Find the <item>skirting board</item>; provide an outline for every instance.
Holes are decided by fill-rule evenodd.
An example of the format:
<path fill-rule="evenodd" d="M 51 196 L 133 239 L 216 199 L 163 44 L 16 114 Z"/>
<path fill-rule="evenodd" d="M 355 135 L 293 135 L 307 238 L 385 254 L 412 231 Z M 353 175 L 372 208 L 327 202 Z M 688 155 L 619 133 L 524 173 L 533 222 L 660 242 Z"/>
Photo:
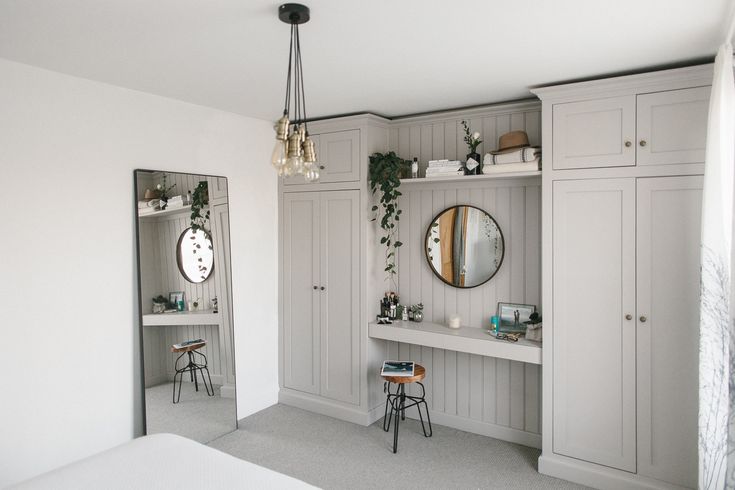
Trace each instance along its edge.
<path fill-rule="evenodd" d="M 160 375 L 150 379 L 146 380 L 145 388 L 149 388 L 163 383 L 172 382 L 174 378 L 173 374 L 169 375 Z M 223 385 L 224 390 L 224 376 L 220 374 L 216 374 L 211 376 L 212 384 L 217 385 Z M 188 376 L 184 378 L 184 383 L 191 383 L 190 379 Z M 234 398 L 234 386 L 232 389 L 233 392 L 232 396 L 227 396 L 233 398 Z M 224 394 L 221 396 L 225 396 Z"/>
<path fill-rule="evenodd" d="M 322 414 L 364 426 L 368 426 L 382 418 L 384 414 L 384 405 L 382 404 L 372 409 L 368 412 L 364 412 L 358 408 L 349 408 L 328 400 L 282 388 L 279 392 L 279 402 L 288 405 Z M 520 430 L 437 412 L 430 412 L 432 422 L 449 427 L 535 448 L 541 448 L 541 435 Z M 418 419 L 418 415 L 410 409 L 405 415 L 410 418 Z"/>
<path fill-rule="evenodd" d="M 278 398 L 279 403 L 299 408 L 353 423 L 364 426 L 369 426 L 376 420 L 382 416 L 381 407 L 377 407 L 369 412 L 365 412 L 358 407 L 347 407 L 341 404 L 322 398 L 284 388 L 280 388 Z"/>
<path fill-rule="evenodd" d="M 685 487 L 669 484 L 661 481 L 606 467 L 554 454 L 550 456 L 542 454 L 538 461 L 538 469 L 540 473 L 562 479 L 603 490 L 618 490 L 622 488 L 634 490 L 659 490 L 663 489 L 674 490 L 684 490 Z"/>

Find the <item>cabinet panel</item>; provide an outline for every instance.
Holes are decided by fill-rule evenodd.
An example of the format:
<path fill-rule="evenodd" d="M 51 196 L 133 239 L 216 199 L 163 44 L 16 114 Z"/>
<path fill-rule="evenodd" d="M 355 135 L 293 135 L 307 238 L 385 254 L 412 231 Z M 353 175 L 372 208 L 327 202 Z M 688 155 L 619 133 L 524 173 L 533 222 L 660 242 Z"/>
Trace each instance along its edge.
<path fill-rule="evenodd" d="M 635 165 L 635 95 L 553 105 L 553 166 L 554 170 L 565 169 L 628 166 Z"/>
<path fill-rule="evenodd" d="M 283 326 L 284 386 L 311 393 L 319 393 L 319 320 L 319 290 L 313 289 L 319 282 L 319 193 L 289 193 L 284 195 L 283 216 L 284 220 L 283 237 Z"/>
<path fill-rule="evenodd" d="M 360 148 L 360 130 L 350 130 L 331 133 L 324 133 L 319 136 L 319 150 L 317 154 L 318 163 L 325 168 L 321 169 L 320 181 L 325 183 L 332 182 L 344 182 L 360 180 L 359 152 Z"/>
<path fill-rule="evenodd" d="M 638 324 L 637 328 L 638 472 L 643 475 L 692 488 L 696 487 L 697 471 L 698 381 L 699 272 L 702 176 L 686 177 L 643 178 L 637 180 L 637 308 Z"/>
<path fill-rule="evenodd" d="M 635 322 L 625 316 L 635 314 L 635 179 L 601 179 L 582 181 L 558 181 L 553 184 L 553 371 L 553 450 L 557 453 L 632 472 L 636 470 L 635 381 Z"/>
<path fill-rule="evenodd" d="M 693 88 L 638 95 L 637 100 L 638 123 L 637 134 L 637 161 L 638 165 L 695 163 L 704 162 L 710 87 Z"/>
<path fill-rule="evenodd" d="M 359 191 L 333 191 L 321 193 L 321 286 L 326 287 L 321 296 L 321 392 L 322 396 L 349 403 L 359 404 L 359 256 L 360 252 L 359 235 Z"/>

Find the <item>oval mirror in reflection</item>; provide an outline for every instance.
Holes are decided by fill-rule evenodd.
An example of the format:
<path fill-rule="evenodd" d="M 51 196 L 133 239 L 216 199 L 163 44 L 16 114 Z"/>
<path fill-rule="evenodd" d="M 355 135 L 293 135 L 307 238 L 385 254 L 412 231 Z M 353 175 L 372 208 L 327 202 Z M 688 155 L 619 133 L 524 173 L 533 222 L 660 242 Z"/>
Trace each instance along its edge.
<path fill-rule="evenodd" d="M 478 286 L 488 281 L 496 274 L 502 263 L 504 255 L 504 238 L 496 221 L 487 212 L 472 206 L 460 205 L 443 210 L 430 224 L 426 233 L 425 244 L 426 257 L 434 273 L 444 282 L 457 288 L 470 288 Z"/>
<path fill-rule="evenodd" d="M 200 229 L 195 231 L 190 227 L 185 230 L 179 238 L 177 246 L 177 261 L 179 270 L 186 280 L 193 283 L 202 283 L 210 276 L 213 270 L 214 256 L 212 242 L 210 236 L 204 231 Z"/>

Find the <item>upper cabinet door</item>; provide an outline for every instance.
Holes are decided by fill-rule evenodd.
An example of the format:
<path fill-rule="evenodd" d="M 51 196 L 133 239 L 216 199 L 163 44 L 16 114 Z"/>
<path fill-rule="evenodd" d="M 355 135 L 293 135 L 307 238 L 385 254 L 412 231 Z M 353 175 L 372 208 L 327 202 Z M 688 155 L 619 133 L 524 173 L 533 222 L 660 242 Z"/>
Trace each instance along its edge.
<path fill-rule="evenodd" d="M 344 191 L 321 192 L 321 285 L 324 289 L 321 293 L 321 395 L 338 401 L 359 404 L 360 340 L 360 325 L 359 316 L 360 294 L 359 258 L 360 254 L 359 209 L 360 205 L 359 190 Z"/>
<path fill-rule="evenodd" d="M 553 185 L 553 367 L 553 449 L 555 453 L 631 472 L 636 471 L 636 395 L 635 278 L 635 178 L 556 181 Z"/>
<path fill-rule="evenodd" d="M 635 166 L 635 95 L 576 102 L 553 105 L 553 166 L 554 170 L 606 167 Z"/>
<path fill-rule="evenodd" d="M 637 153 L 638 165 L 675 164 L 704 162 L 710 90 L 708 86 L 639 95 L 637 99 L 638 122 Z"/>
<path fill-rule="evenodd" d="M 700 259 L 702 176 L 642 178 L 637 180 L 637 374 L 638 474 L 695 489 L 697 482 L 698 379 Z"/>
<path fill-rule="evenodd" d="M 334 182 L 348 182 L 360 180 L 360 130 L 350 130 L 331 133 L 324 133 L 320 135 L 319 145 L 317 154 L 318 164 L 322 167 L 319 181 L 325 183 Z"/>
<path fill-rule="evenodd" d="M 319 193 L 309 192 L 284 193 L 283 202 L 283 268 L 282 272 L 283 296 L 283 349 L 284 387 L 318 395 L 319 389 L 320 358 L 319 353 L 320 333 L 319 292 Z"/>

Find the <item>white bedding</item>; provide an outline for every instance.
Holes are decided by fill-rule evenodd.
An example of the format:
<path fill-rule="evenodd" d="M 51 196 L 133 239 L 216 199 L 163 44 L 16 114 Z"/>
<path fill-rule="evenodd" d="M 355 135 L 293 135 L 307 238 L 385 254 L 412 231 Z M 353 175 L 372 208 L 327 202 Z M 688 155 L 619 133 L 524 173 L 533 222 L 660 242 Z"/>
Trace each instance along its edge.
<path fill-rule="evenodd" d="M 130 442 L 26 481 L 12 488 L 33 490 L 52 489 L 96 490 L 101 489 L 174 489 L 178 490 L 235 489 L 295 489 L 316 488 L 299 480 L 248 462 L 182 437 L 170 434 L 157 434 L 136 439 Z"/>

